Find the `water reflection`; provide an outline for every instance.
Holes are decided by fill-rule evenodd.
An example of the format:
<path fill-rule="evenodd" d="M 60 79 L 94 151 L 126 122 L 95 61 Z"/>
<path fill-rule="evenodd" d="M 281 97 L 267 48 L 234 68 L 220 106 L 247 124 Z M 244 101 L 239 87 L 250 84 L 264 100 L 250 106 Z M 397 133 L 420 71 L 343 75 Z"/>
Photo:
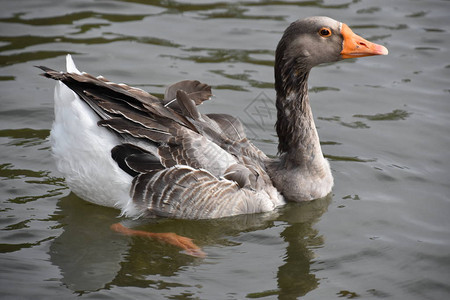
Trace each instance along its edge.
<path fill-rule="evenodd" d="M 120 263 L 129 246 L 128 241 L 110 230 L 109 226 L 116 221 L 117 211 L 89 204 L 80 199 L 72 193 L 58 201 L 59 209 L 53 217 L 64 229 L 63 233 L 52 242 L 49 253 L 51 261 L 61 269 L 62 281 L 68 288 L 74 291 L 91 291 L 103 288 L 114 279 L 120 268 Z"/>
<path fill-rule="evenodd" d="M 409 117 L 411 113 L 401 109 L 396 109 L 391 112 L 387 113 L 380 113 L 373 115 L 365 115 L 361 114 L 355 115 L 353 116 L 359 118 L 364 118 L 371 121 L 389 121 L 404 120 Z"/>
<path fill-rule="evenodd" d="M 58 210 L 53 217 L 64 229 L 63 233 L 52 242 L 49 253 L 52 263 L 60 268 L 62 276 L 61 281 L 71 290 L 81 293 L 109 288 L 111 285 L 120 286 L 148 287 L 156 289 L 167 289 L 181 285 L 173 282 L 167 282 L 161 278 L 178 276 L 185 266 L 194 266 L 209 262 L 208 258 L 202 259 L 182 254 L 175 247 L 144 238 L 123 236 L 109 230 L 110 225 L 117 222 L 117 211 L 93 205 L 85 202 L 72 193 L 58 201 Z M 281 222 L 285 228 L 280 235 L 286 246 L 283 262 L 276 272 L 278 289 L 258 292 L 247 295 L 251 298 L 274 294 L 296 297 L 306 294 L 318 286 L 318 280 L 311 271 L 310 265 L 314 257 L 313 249 L 323 245 L 323 239 L 313 226 L 327 209 L 331 201 L 331 196 L 303 204 L 290 204 L 273 213 L 254 215 L 247 215 L 216 220 L 206 220 L 194 221 L 161 219 L 157 220 L 135 221 L 127 219 L 121 222 L 126 226 L 156 232 L 172 232 L 193 238 L 198 245 L 203 247 L 228 246 L 235 246 L 237 242 L 232 238 L 246 233 L 270 228 Z"/>
<path fill-rule="evenodd" d="M 411 113 L 405 110 L 401 109 L 396 109 L 391 112 L 385 113 L 379 113 L 372 115 L 356 114 L 352 117 L 365 119 L 371 121 L 392 121 L 405 120 L 412 115 Z M 331 117 L 318 117 L 319 120 L 334 122 L 338 122 L 341 126 L 349 127 L 355 129 L 367 129 L 371 127 L 365 123 L 360 121 L 350 122 L 345 122 L 341 120 L 341 117 L 337 116 Z"/>

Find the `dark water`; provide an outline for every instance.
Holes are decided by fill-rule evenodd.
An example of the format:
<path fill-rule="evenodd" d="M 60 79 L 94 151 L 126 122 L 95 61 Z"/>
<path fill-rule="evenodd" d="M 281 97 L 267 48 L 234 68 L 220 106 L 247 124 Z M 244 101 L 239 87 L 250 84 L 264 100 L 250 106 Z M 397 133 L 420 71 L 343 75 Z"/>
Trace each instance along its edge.
<path fill-rule="evenodd" d="M 237 299 L 252 298 L 275 299 L 335 299 L 339 298 L 444 299 L 450 297 L 450 22 L 450 1 L 381 0 L 295 1 L 134 1 L 68 1 L 2 0 L 0 14 L 0 188 L 1 218 L 0 295 L 2 299 Z M 128 222 L 135 228 L 156 231 L 171 231 L 193 238 L 209 255 L 204 259 L 190 257 L 170 246 L 146 239 L 121 236 L 110 231 L 109 226 L 117 221 L 118 211 L 89 204 L 70 193 L 52 161 L 47 140 L 53 117 L 53 82 L 40 77 L 33 65 L 43 65 L 62 70 L 65 54 L 72 53 L 79 69 L 161 94 L 167 84 L 186 79 L 197 79 L 213 85 L 215 98 L 201 107 L 204 112 L 221 112 L 236 115 L 246 124 L 248 136 L 269 155 L 276 155 L 276 140 L 274 129 L 273 52 L 283 30 L 293 20 L 313 15 L 326 15 L 344 22 L 368 39 L 389 47 L 389 56 L 350 60 L 316 68 L 311 75 L 311 100 L 324 152 L 330 160 L 335 180 L 335 187 L 330 197 L 301 205 L 289 205 L 272 214 L 207 221 L 158 220 L 151 223 Z"/>

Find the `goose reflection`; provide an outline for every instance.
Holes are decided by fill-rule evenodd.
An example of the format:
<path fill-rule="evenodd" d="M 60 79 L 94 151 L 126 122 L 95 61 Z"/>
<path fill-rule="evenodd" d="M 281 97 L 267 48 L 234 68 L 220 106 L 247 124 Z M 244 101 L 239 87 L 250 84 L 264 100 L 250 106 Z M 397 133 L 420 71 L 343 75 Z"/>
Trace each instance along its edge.
<path fill-rule="evenodd" d="M 166 283 L 160 278 L 178 276 L 183 267 L 207 263 L 211 258 L 201 259 L 180 253 L 178 248 L 146 238 L 125 236 L 112 231 L 109 227 L 118 221 L 117 211 L 87 203 L 72 193 L 60 200 L 58 204 L 59 208 L 54 217 L 65 231 L 53 241 L 49 251 L 51 261 L 60 268 L 63 284 L 73 291 L 82 294 L 86 292 L 108 289 L 112 286 L 124 286 L 147 287 L 158 289 L 175 288 L 177 283 Z M 125 226 L 155 232 L 173 232 L 191 238 L 207 252 L 215 247 L 233 247 L 242 243 L 242 238 L 237 242 L 235 238 L 245 233 L 268 229 L 281 223 L 284 228 L 280 235 L 286 246 L 282 264 L 276 272 L 278 290 L 256 291 L 247 296 L 252 297 L 260 297 L 273 294 L 297 297 L 304 295 L 318 286 L 318 280 L 311 271 L 310 267 L 314 254 L 312 249 L 323 245 L 323 239 L 313 226 L 327 210 L 332 196 L 309 202 L 289 204 L 277 211 L 265 214 L 244 215 L 222 219 L 193 221 L 185 220 L 157 219 L 133 221 L 129 219 L 122 220 Z M 282 253 L 268 254 L 267 259 L 271 259 L 270 255 L 279 257 Z"/>

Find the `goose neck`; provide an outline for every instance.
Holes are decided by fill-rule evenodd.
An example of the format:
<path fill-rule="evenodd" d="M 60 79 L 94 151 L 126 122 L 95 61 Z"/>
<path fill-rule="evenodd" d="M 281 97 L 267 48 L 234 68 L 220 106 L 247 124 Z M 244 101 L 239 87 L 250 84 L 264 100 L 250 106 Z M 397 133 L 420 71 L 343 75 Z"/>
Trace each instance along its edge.
<path fill-rule="evenodd" d="M 282 159 L 283 165 L 296 166 L 304 166 L 313 165 L 317 162 L 321 163 L 323 159 L 321 148 L 309 101 L 307 80 L 309 75 L 309 71 L 304 73 L 290 74 L 288 78 L 284 77 L 281 83 L 276 84 L 277 92 L 277 99 L 276 103 L 277 111 L 277 117 L 276 129 L 279 139 L 278 151 Z"/>

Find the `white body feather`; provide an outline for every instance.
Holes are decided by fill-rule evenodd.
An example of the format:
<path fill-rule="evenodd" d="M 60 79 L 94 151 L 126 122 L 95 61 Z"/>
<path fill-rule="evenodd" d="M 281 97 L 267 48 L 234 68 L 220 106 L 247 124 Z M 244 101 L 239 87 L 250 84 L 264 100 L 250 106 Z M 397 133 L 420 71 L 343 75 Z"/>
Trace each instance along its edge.
<path fill-rule="evenodd" d="M 111 157 L 111 149 L 119 143 L 118 138 L 106 129 L 97 125 L 99 118 L 86 103 L 79 98 L 75 93 L 62 83 L 58 82 L 55 89 L 55 117 L 50 136 L 52 148 L 58 170 L 62 173 L 71 189 L 79 196 L 86 200 L 99 205 L 118 208 L 128 215 L 133 215 L 133 206 L 129 194 L 132 177 L 123 171 Z M 70 55 L 67 55 L 66 62 L 68 72 L 79 73 Z"/>

